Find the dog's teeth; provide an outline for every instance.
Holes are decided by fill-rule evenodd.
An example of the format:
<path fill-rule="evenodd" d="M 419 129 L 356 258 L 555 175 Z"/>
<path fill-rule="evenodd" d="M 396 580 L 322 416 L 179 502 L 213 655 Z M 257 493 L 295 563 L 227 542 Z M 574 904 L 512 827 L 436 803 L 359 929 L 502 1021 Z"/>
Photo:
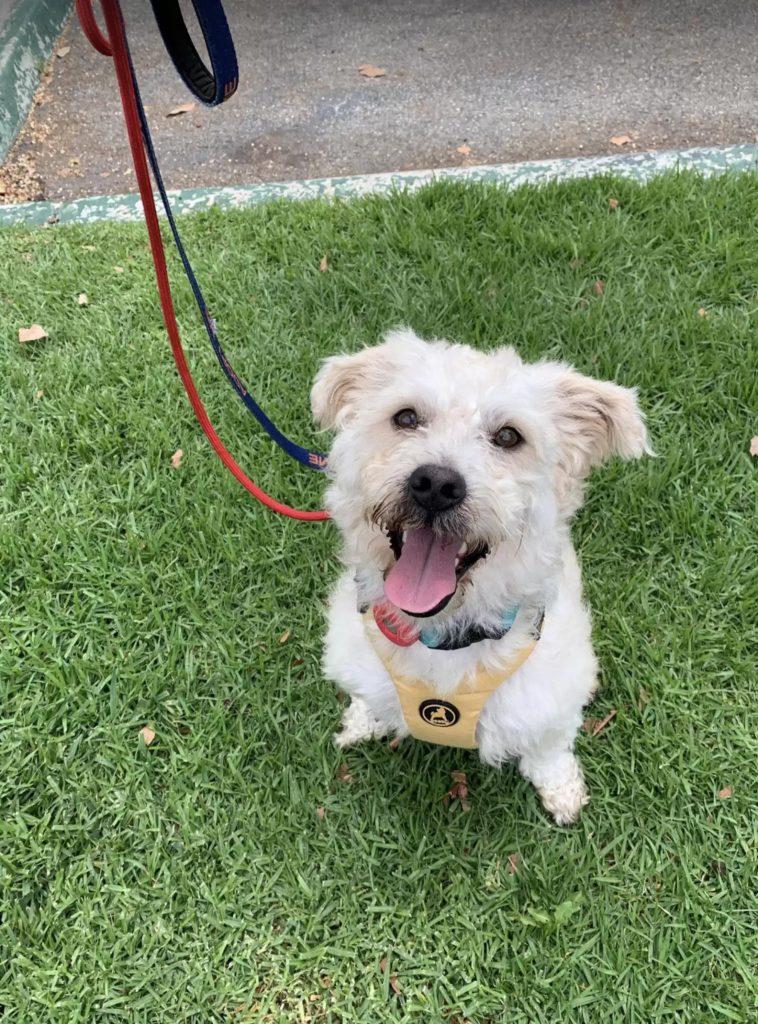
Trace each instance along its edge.
<path fill-rule="evenodd" d="M 466 554 L 468 547 L 467 542 L 463 542 L 460 547 L 457 554 L 459 558 Z"/>

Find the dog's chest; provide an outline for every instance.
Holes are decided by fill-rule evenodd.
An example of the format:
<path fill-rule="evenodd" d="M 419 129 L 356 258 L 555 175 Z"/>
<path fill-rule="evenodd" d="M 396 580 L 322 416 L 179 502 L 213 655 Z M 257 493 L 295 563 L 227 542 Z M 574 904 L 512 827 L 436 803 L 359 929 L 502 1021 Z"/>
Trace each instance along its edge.
<path fill-rule="evenodd" d="M 364 626 L 367 635 L 393 683 L 409 732 L 416 738 L 428 742 L 467 749 L 477 749 L 476 728 L 482 711 L 489 697 L 521 667 L 535 648 L 537 641 L 533 636 L 525 636 L 519 641 L 504 645 L 504 650 L 484 663 L 473 649 L 457 651 L 435 651 L 422 648 L 404 649 L 393 647 L 381 634 L 372 620 L 364 619 Z"/>

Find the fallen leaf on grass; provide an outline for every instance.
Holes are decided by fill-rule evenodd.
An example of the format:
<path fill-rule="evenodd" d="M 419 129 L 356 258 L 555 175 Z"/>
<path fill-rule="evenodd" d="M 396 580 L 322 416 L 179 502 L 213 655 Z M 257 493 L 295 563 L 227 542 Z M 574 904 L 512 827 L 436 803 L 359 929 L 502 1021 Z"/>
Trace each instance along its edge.
<path fill-rule="evenodd" d="M 758 436 L 754 436 L 751 440 L 750 445 L 749 452 L 751 456 L 758 456 Z"/>
<path fill-rule="evenodd" d="M 36 391 L 35 396 L 35 400 L 39 401 L 40 400 L 44 397 L 44 391 L 40 389 Z"/>
<path fill-rule="evenodd" d="M 326 812 L 324 806 L 319 806 L 316 811 L 317 817 L 321 820 L 325 819 Z"/>
<path fill-rule="evenodd" d="M 38 324 L 33 324 L 28 328 L 19 328 L 18 337 L 20 343 L 27 343 L 48 338 L 48 334 L 42 326 Z"/>
<path fill-rule="evenodd" d="M 584 720 L 583 727 L 584 731 L 593 737 L 599 735 L 617 714 L 617 709 L 613 708 L 603 719 L 598 719 L 593 717 L 589 717 Z"/>
<path fill-rule="evenodd" d="M 168 117 L 175 117 L 190 112 L 195 109 L 196 105 L 194 102 L 180 104 L 175 106 L 168 111 L 165 116 Z"/>
<path fill-rule="evenodd" d="M 291 662 L 291 667 L 296 668 L 302 666 L 304 663 L 303 659 L 299 658 L 293 658 Z"/>
<path fill-rule="evenodd" d="M 155 738 L 155 732 L 146 726 L 141 729 L 139 734 L 143 741 L 146 746 L 150 746 L 153 742 Z"/>
<path fill-rule="evenodd" d="M 615 146 L 619 146 L 619 147 L 632 143 L 632 138 L 627 134 L 621 134 L 610 137 L 609 142 Z"/>
<path fill-rule="evenodd" d="M 611 211 L 617 210 L 619 206 L 619 201 L 615 198 L 609 198 L 609 207 Z"/>
<path fill-rule="evenodd" d="M 171 462 L 172 468 L 177 469 L 181 466 L 183 455 L 184 454 L 182 449 L 177 449 L 171 458 Z"/>
<path fill-rule="evenodd" d="M 605 281 L 598 279 L 593 284 L 592 289 L 594 294 L 600 296 L 604 295 L 605 285 Z"/>
<path fill-rule="evenodd" d="M 350 784 L 354 781 L 354 777 L 350 772 L 347 763 L 344 762 L 340 764 L 337 774 L 337 780 Z"/>
<path fill-rule="evenodd" d="M 639 695 L 637 705 L 639 711 L 642 712 L 649 702 L 650 698 L 648 693 L 644 687 L 640 687 L 639 691 Z"/>
<path fill-rule="evenodd" d="M 398 995 L 403 993 L 398 981 L 397 975 L 389 975 L 389 984 L 394 994 Z M 388 970 L 388 959 L 385 957 L 380 960 L 380 969 L 383 974 L 386 974 Z"/>
<path fill-rule="evenodd" d="M 60 59 L 65 58 L 71 50 L 71 46 L 64 46 L 56 51 L 56 57 Z"/>
<path fill-rule="evenodd" d="M 286 629 L 278 638 L 278 643 L 281 645 L 285 644 L 288 640 L 291 634 L 290 629 Z"/>
<path fill-rule="evenodd" d="M 328 258 L 325 254 L 319 262 L 319 270 L 324 273 L 328 268 L 329 264 L 328 263 Z"/>
<path fill-rule="evenodd" d="M 726 786 L 719 791 L 718 795 L 720 799 L 727 799 L 731 797 L 733 793 L 733 789 L 732 786 Z"/>
<path fill-rule="evenodd" d="M 520 854 L 516 853 L 508 854 L 508 870 L 509 874 L 514 875 L 518 873 L 518 869 L 521 859 Z"/>
<path fill-rule="evenodd" d="M 94 245 L 84 244 L 81 246 L 82 250 L 83 250 L 92 252 L 97 251 L 97 246 Z"/>
<path fill-rule="evenodd" d="M 114 266 L 113 270 L 117 273 L 124 273 L 124 268 L 121 266 Z"/>
<path fill-rule="evenodd" d="M 466 773 L 461 771 L 452 771 L 451 776 L 453 783 L 450 789 L 442 798 L 443 805 L 447 807 L 452 800 L 459 800 L 462 811 L 466 812 L 471 809 L 471 805 L 467 799 L 469 792 Z"/>
<path fill-rule="evenodd" d="M 373 65 L 369 63 L 359 65 L 358 70 L 359 74 L 365 77 L 373 79 L 375 78 L 384 77 L 386 73 L 385 69 Z"/>
<path fill-rule="evenodd" d="M 464 156 L 468 156 L 472 151 L 471 147 L 465 143 L 460 146 L 456 148 L 456 152 Z"/>
<path fill-rule="evenodd" d="M 86 293 L 79 293 L 77 302 L 79 306 L 84 306 L 88 305 L 88 297 Z"/>
<path fill-rule="evenodd" d="M 700 307 L 697 311 L 698 316 L 705 318 L 709 318 L 709 313 L 704 307 Z"/>

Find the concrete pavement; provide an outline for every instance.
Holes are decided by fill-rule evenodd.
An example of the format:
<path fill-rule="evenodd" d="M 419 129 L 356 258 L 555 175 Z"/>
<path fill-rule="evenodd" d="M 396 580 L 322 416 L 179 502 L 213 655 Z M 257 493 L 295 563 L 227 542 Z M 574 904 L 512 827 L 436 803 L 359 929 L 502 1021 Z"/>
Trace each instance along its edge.
<path fill-rule="evenodd" d="M 296 0 L 227 0 L 225 5 L 238 50 L 242 86 L 234 98 L 215 111 L 198 106 L 189 114 L 167 119 L 168 110 L 189 98 L 161 45 L 147 0 L 122 0 L 134 54 L 165 177 L 171 187 L 229 184 L 617 152 L 609 138 L 630 135 L 627 151 L 755 141 L 758 126 L 758 5 L 738 0 L 444 0 Z M 29 169 L 29 194 L 5 197 L 61 199 L 134 190 L 111 63 L 91 49 L 74 20 L 58 45 L 71 47 L 63 58 L 55 58 L 30 124 L 11 155 L 9 174 L 21 159 Z M 356 69 L 366 62 L 386 69 L 384 78 L 364 79 Z"/>

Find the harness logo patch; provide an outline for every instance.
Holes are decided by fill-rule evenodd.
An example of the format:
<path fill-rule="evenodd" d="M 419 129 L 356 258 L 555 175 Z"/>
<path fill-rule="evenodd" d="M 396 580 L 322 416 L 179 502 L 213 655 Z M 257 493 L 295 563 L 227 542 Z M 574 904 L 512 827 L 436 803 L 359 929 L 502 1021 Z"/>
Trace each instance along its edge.
<path fill-rule="evenodd" d="M 429 725 L 442 728 L 447 728 L 456 724 L 460 718 L 460 711 L 452 704 L 443 700 L 425 700 L 419 706 L 419 713 L 421 718 Z"/>

